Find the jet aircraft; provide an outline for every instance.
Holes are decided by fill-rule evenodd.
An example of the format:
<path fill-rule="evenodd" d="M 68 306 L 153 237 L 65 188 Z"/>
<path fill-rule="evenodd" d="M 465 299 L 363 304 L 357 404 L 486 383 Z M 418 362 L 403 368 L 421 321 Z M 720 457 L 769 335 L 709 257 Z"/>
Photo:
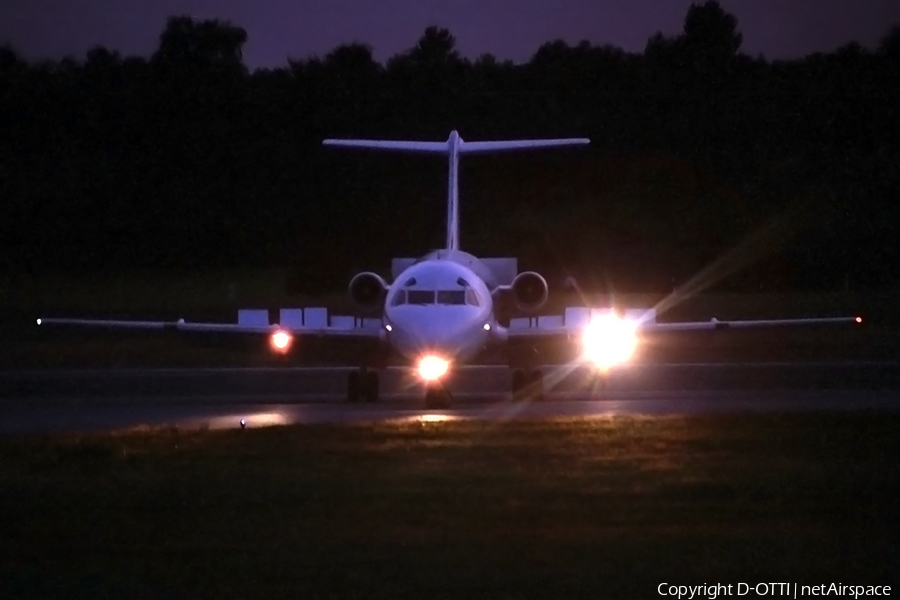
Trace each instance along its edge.
<path fill-rule="evenodd" d="M 549 298 L 546 279 L 535 271 L 510 272 L 514 259 L 481 259 L 459 248 L 458 160 L 465 154 L 589 144 L 589 139 L 578 138 L 465 142 L 454 130 L 446 141 L 404 141 L 348 139 L 325 139 L 326 146 L 432 153 L 448 156 L 448 193 L 446 223 L 446 246 L 415 259 L 400 260 L 391 283 L 372 271 L 360 272 L 349 281 L 349 297 L 360 310 L 380 317 L 379 327 L 334 327 L 325 322 L 310 324 L 286 311 L 278 324 L 239 319 L 238 324 L 187 322 L 183 319 L 174 322 L 53 318 L 37 319 L 38 325 L 71 325 L 267 335 L 274 351 L 286 352 L 295 337 L 338 338 L 373 343 L 376 350 L 348 373 L 346 393 L 348 402 L 379 400 L 379 370 L 388 354 L 400 355 L 412 365 L 424 385 L 426 406 L 437 409 L 449 405 L 450 395 L 444 384 L 450 370 L 464 364 L 490 346 L 536 343 L 553 339 L 580 343 L 582 359 L 604 370 L 628 360 L 636 347 L 639 333 L 649 332 L 861 322 L 857 317 L 657 323 L 653 311 L 631 311 L 624 319 L 611 311 L 574 311 L 576 316 L 533 327 L 510 327 L 500 323 L 495 307 L 504 296 L 521 311 L 535 315 Z M 543 389 L 543 374 L 539 369 L 525 366 L 512 371 L 512 391 L 515 396 L 526 387 L 539 397 Z"/>

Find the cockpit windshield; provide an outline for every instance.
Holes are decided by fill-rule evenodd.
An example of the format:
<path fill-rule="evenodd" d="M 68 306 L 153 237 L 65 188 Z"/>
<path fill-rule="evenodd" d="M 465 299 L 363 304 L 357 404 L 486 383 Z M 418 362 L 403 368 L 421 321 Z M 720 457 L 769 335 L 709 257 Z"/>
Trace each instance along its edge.
<path fill-rule="evenodd" d="M 465 290 L 439 290 L 437 293 L 437 303 L 444 305 L 461 305 L 465 304 Z"/>
<path fill-rule="evenodd" d="M 473 288 L 470 287 L 465 290 L 465 303 L 472 306 L 481 306 L 477 294 Z"/>
<path fill-rule="evenodd" d="M 397 306 L 406 304 L 427 305 L 433 304 L 446 305 L 460 305 L 481 306 L 477 294 L 473 288 L 467 288 L 463 290 L 399 290 L 392 298 L 390 302 L 390 306 Z"/>
<path fill-rule="evenodd" d="M 407 298 L 406 295 L 406 290 L 400 289 L 402 290 L 397 291 L 393 297 L 390 303 L 391 306 L 398 306 L 406 303 Z"/>
<path fill-rule="evenodd" d="M 407 303 L 412 304 L 433 304 L 435 301 L 435 291 L 431 290 L 408 290 L 407 295 Z"/>

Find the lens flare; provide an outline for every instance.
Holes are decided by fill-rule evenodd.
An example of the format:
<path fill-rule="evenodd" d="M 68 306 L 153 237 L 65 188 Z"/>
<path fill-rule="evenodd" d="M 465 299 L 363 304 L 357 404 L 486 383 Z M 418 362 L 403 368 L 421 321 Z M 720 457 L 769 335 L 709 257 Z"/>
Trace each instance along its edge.
<path fill-rule="evenodd" d="M 637 343 L 636 327 L 633 323 L 612 315 L 593 318 L 583 332 L 584 358 L 594 364 L 597 368 L 605 370 L 628 361 L 633 355 L 636 349 Z"/>
<path fill-rule="evenodd" d="M 449 361 L 436 356 L 429 355 L 421 358 L 417 367 L 417 371 L 420 378 L 425 381 L 436 381 L 443 377 L 447 372 L 449 368 Z"/>

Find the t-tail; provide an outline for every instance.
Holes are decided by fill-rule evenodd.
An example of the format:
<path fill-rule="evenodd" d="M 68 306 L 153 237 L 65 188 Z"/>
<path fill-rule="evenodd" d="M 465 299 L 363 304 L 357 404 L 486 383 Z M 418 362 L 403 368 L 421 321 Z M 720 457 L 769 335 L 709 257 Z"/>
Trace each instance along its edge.
<path fill-rule="evenodd" d="M 449 157 L 448 195 L 446 243 L 449 250 L 459 250 L 458 162 L 460 154 L 501 151 L 588 144 L 590 139 L 584 138 L 542 139 L 536 140 L 513 140 L 465 142 L 454 129 L 446 142 L 339 139 L 325 139 L 323 145 L 445 154 Z"/>

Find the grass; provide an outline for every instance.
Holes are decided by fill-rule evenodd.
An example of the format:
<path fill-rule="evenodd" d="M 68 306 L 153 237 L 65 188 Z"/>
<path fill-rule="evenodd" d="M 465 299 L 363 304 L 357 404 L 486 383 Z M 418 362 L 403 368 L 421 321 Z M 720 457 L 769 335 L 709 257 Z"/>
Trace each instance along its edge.
<path fill-rule="evenodd" d="M 409 422 L 349 426 L 296 426 L 240 431 L 142 430 L 112 434 L 0 439 L 0 523 L 4 541 L 0 558 L 0 597 L 57 597 L 524 598 L 650 598 L 662 582 L 688 583 L 758 581 L 897 583 L 900 488 L 898 414 L 845 414 L 672 417 L 620 417 L 549 422 Z"/>

